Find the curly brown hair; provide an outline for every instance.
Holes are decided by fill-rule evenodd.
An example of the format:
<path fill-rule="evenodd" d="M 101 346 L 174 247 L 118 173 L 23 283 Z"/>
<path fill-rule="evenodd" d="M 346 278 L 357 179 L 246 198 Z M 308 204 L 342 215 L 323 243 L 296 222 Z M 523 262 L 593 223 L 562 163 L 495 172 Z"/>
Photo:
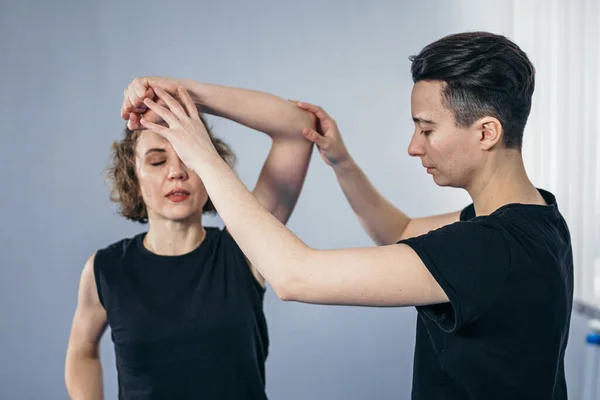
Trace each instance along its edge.
<path fill-rule="evenodd" d="M 148 223 L 148 216 L 146 206 L 141 195 L 136 170 L 135 158 L 137 141 L 142 130 L 131 130 L 126 126 L 124 130 L 124 136 L 122 140 L 112 142 L 111 161 L 106 173 L 111 186 L 110 197 L 111 201 L 118 203 L 119 207 L 118 213 L 130 220 L 142 223 Z M 236 157 L 229 145 L 214 136 L 211 129 L 207 124 L 204 115 L 200 114 L 201 119 L 207 129 L 212 142 L 222 159 L 233 168 L 236 161 Z M 216 213 L 216 209 L 209 197 L 203 208 L 203 213 Z M 158 124 L 165 125 L 164 121 Z"/>

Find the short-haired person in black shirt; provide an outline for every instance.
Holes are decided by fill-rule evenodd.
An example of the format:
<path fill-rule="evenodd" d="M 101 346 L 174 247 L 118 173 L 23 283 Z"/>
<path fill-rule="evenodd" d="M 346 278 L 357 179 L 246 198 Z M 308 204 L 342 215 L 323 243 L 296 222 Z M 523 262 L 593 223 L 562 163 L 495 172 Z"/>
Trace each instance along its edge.
<path fill-rule="evenodd" d="M 65 373 L 67 389 L 72 399 L 99 399 L 103 397 L 102 368 L 99 357 L 99 340 L 107 325 L 111 328 L 118 375 L 118 398 L 131 400 L 170 399 L 184 400 L 265 399 L 265 366 L 269 342 L 266 320 L 263 311 L 264 278 L 248 261 L 227 230 L 203 225 L 203 214 L 215 210 L 200 177 L 182 161 L 167 140 L 139 124 L 140 114 L 164 125 L 164 121 L 143 107 L 140 98 L 154 96 L 153 90 L 160 88 L 175 93 L 178 85 L 184 85 L 194 97 L 196 109 L 227 118 L 267 134 L 272 140 L 272 145 L 253 192 L 253 197 L 281 223 L 285 223 L 292 213 L 304 182 L 313 144 L 301 135 L 302 128 L 316 124 L 314 115 L 279 97 L 256 91 L 160 77 L 136 78 L 126 90 L 122 116 L 129 121 L 124 138 L 114 144 L 110 176 L 121 214 L 130 220 L 149 224 L 148 231 L 118 241 L 95 252 L 83 267 L 78 299 L 68 346 Z M 225 143 L 210 134 L 209 139 L 219 158 L 228 165 L 233 164 L 233 153 Z"/>
<path fill-rule="evenodd" d="M 182 158 L 201 177 L 212 200 L 243 252 L 284 300 L 323 304 L 374 306 L 416 306 L 418 313 L 412 395 L 413 399 L 537 399 L 567 399 L 564 364 L 572 304 L 573 264 L 569 231 L 552 193 L 533 186 L 525 171 L 521 150 L 523 133 L 530 110 L 534 84 L 534 68 L 521 48 L 505 37 L 483 32 L 450 35 L 430 44 L 411 59 L 414 84 L 411 100 L 412 118 L 416 126 L 407 152 L 418 158 L 438 185 L 466 189 L 473 203 L 452 214 L 410 219 L 376 191 L 345 149 L 335 122 L 319 107 L 303 103 L 297 105 L 316 114 L 319 132 L 307 127 L 302 133 L 318 145 L 324 160 L 333 167 L 340 184 L 356 215 L 379 247 L 321 250 L 310 248 L 263 208 L 248 192 L 229 167 L 218 156 L 184 89 L 179 92 L 182 105 L 162 91 L 157 95 L 168 104 L 165 108 L 146 98 L 144 103 L 168 122 L 169 128 L 142 121 L 143 125 L 168 139 Z M 406 194 L 414 196 L 410 187 L 404 187 Z"/>

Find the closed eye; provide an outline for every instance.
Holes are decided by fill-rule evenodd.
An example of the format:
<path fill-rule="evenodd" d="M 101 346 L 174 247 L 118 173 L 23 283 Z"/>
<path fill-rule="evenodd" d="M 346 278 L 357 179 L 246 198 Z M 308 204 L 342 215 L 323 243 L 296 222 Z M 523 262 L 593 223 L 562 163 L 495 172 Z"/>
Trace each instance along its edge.
<path fill-rule="evenodd" d="M 167 161 L 164 160 L 162 161 L 160 161 L 151 163 L 152 166 L 158 166 L 163 164 Z"/>

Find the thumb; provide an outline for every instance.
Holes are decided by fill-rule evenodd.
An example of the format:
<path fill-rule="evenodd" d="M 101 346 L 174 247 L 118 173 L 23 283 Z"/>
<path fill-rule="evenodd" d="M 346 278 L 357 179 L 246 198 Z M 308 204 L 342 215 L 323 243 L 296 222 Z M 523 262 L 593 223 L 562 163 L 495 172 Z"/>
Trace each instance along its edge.
<path fill-rule="evenodd" d="M 289 99 L 287 100 L 293 103 L 299 108 L 306 111 L 312 112 L 308 104 L 305 103 L 295 99 Z"/>
<path fill-rule="evenodd" d="M 129 117 L 127 124 L 128 129 L 132 130 L 132 131 L 136 130 L 143 129 L 143 127 L 140 122 L 140 117 L 135 113 L 131 113 L 130 112 Z"/>
<path fill-rule="evenodd" d="M 327 150 L 329 144 L 327 140 L 324 136 L 320 134 L 316 131 L 310 128 L 304 128 L 302 132 L 303 136 L 307 138 L 310 141 L 314 143 L 321 148 L 325 150 Z"/>
<path fill-rule="evenodd" d="M 144 95 L 144 98 L 147 98 L 154 99 L 155 95 L 154 90 L 153 91 L 152 87 L 148 86 Z"/>
<path fill-rule="evenodd" d="M 314 114 L 313 110 L 311 110 L 309 106 L 305 103 L 295 100 L 289 100 L 292 102 L 299 108 L 306 111 L 310 112 Z"/>

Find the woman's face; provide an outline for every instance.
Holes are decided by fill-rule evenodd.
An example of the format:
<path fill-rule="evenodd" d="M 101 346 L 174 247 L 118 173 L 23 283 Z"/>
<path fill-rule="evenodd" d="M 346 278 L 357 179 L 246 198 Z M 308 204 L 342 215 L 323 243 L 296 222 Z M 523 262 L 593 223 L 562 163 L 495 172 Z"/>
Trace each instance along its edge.
<path fill-rule="evenodd" d="M 438 81 L 420 81 L 414 85 L 411 98 L 411 106 L 415 129 L 408 150 L 409 155 L 420 158 L 423 165 L 432 176 L 435 183 L 441 186 L 468 188 L 476 175 L 476 171 L 480 170 L 486 159 L 487 152 L 481 150 L 481 134 L 482 130 L 478 122 L 467 128 L 457 127 L 455 120 L 454 113 L 444 105 L 442 95 L 443 84 Z"/>
<path fill-rule="evenodd" d="M 136 170 L 140 191 L 147 210 L 149 220 L 163 219 L 177 221 L 201 217 L 203 208 L 209 198 L 200 177 L 196 173 L 186 167 L 168 141 L 161 136 L 149 130 L 145 130 L 140 132 L 137 142 L 136 151 Z"/>

